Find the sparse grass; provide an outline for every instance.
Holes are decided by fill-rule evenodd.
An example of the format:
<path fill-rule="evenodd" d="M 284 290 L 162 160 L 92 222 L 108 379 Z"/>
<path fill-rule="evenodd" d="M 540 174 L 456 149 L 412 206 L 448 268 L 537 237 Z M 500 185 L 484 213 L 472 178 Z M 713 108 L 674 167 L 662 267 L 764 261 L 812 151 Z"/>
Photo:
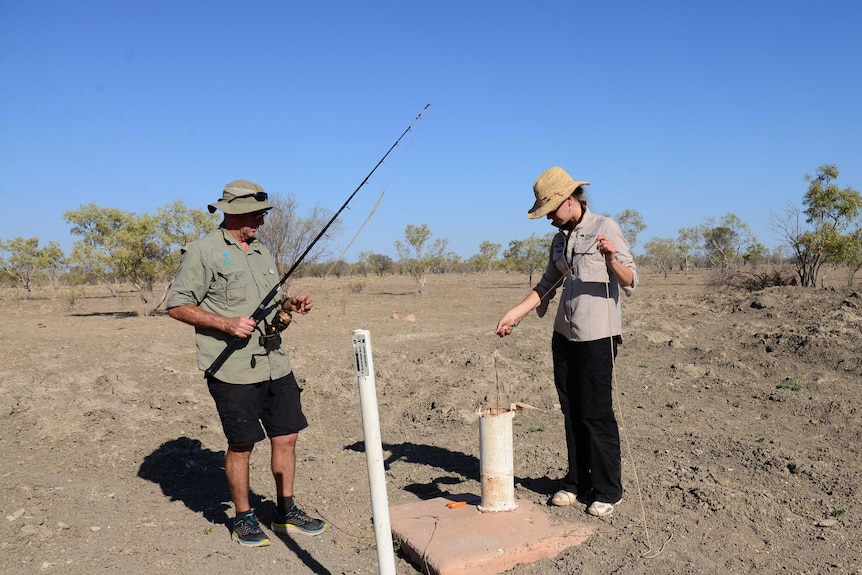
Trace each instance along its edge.
<path fill-rule="evenodd" d="M 776 389 L 789 389 L 792 391 L 799 391 L 803 389 L 802 384 L 795 380 L 792 381 L 786 380 L 776 385 Z"/>
<path fill-rule="evenodd" d="M 645 363 L 640 363 L 638 366 L 638 368 L 648 368 L 648 365 Z"/>
<path fill-rule="evenodd" d="M 764 437 L 759 437 L 755 439 L 756 442 L 761 443 L 765 442 L 766 440 L 766 438 Z"/>
<path fill-rule="evenodd" d="M 210 558 L 216 556 L 225 556 L 227 555 L 223 552 L 218 550 L 214 550 L 206 555 L 205 554 L 205 558 Z"/>
<path fill-rule="evenodd" d="M 833 518 L 837 518 L 836 519 L 841 517 L 845 514 L 845 510 L 843 509 L 834 509 L 830 514 Z"/>
<path fill-rule="evenodd" d="M 541 432 L 545 430 L 545 428 L 544 424 L 540 424 L 542 425 L 535 426 L 531 426 L 527 429 L 529 433 L 537 432 Z"/>
<path fill-rule="evenodd" d="M 66 293 L 65 297 L 65 301 L 67 306 L 70 311 L 75 311 L 79 308 L 81 299 L 84 295 L 85 290 L 80 286 L 72 286 Z"/>

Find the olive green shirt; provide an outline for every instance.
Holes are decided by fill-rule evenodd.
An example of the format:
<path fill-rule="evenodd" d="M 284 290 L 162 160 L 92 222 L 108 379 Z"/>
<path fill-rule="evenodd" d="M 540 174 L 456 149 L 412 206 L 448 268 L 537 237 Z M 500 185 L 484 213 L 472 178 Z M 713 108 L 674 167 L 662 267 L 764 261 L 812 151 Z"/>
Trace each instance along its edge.
<path fill-rule="evenodd" d="M 177 276 L 172 285 L 166 305 L 167 309 L 192 304 L 205 311 L 224 317 L 250 317 L 264 298 L 280 279 L 273 259 L 268 249 L 254 238 L 249 244 L 249 252 L 244 251 L 228 231 L 220 227 L 185 248 Z M 265 322 L 261 321 L 250 338 L 241 342 L 213 377 L 228 383 L 245 384 L 256 383 L 285 376 L 291 372 L 290 356 L 283 346 L 269 353 L 259 344 L 259 337 L 265 333 Z M 222 331 L 195 327 L 198 368 L 205 371 L 234 337 Z M 279 309 L 281 298 L 273 298 L 267 309 L 266 322 L 271 321 Z"/>

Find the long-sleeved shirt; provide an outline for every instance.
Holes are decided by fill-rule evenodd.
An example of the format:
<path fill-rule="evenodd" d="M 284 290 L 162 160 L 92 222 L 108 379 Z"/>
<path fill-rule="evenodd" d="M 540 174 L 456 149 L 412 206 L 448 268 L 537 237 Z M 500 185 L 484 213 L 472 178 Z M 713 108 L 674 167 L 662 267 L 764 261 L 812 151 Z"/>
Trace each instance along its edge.
<path fill-rule="evenodd" d="M 604 235 L 612 241 L 616 250 L 614 258 L 633 272 L 632 285 L 621 288 L 629 296 L 639 281 L 638 271 L 629 247 L 618 224 L 609 217 L 596 215 L 586 209 L 582 219 L 573 230 L 560 230 L 551 241 L 548 264 L 542 277 L 534 289 L 543 301 L 537 310 L 542 316 L 562 280 L 562 293 L 554 324 L 554 330 L 572 341 L 592 341 L 622 334 L 620 286 L 616 277 L 608 268 L 605 258 L 597 248 L 597 235 Z"/>
<path fill-rule="evenodd" d="M 188 304 L 199 306 L 202 310 L 224 317 L 250 317 L 264 298 L 279 280 L 274 261 L 268 249 L 255 239 L 250 242 L 247 253 L 226 230 L 220 227 L 186 247 L 177 276 L 172 285 L 166 305 L 167 309 Z M 291 372 L 291 362 L 287 350 L 281 347 L 269 353 L 259 344 L 259 336 L 264 334 L 265 322 L 261 321 L 250 338 L 240 344 L 214 376 L 224 382 L 242 384 L 256 383 L 285 376 Z M 198 368 L 205 372 L 232 339 L 231 335 L 221 331 L 195 327 Z M 279 309 L 278 301 L 271 303 L 266 320 L 271 321 Z"/>

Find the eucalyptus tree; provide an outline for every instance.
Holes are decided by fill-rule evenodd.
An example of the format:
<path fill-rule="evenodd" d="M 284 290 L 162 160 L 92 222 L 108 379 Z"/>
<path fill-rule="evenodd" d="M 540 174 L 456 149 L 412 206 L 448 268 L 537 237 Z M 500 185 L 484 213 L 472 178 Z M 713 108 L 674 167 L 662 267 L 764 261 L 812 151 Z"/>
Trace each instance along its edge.
<path fill-rule="evenodd" d="M 79 209 L 66 212 L 63 217 L 72 227 L 71 232 L 80 237 L 73 247 L 73 264 L 85 267 L 87 273 L 130 283 L 137 291 L 146 315 L 152 315 L 164 301 L 178 269 L 182 247 L 200 237 L 217 226 L 217 217 L 202 210 L 188 208 L 181 200 L 158 209 L 156 214 L 137 214 L 114 208 L 103 208 L 93 204 L 82 205 Z M 155 297 L 155 285 L 160 282 L 166 285 L 159 299 Z"/>
<path fill-rule="evenodd" d="M 528 282 L 532 287 L 534 274 L 544 269 L 548 263 L 550 244 L 555 232 L 551 232 L 542 237 L 532 234 L 527 239 L 510 241 L 508 247 L 503 256 L 504 263 L 507 267 L 528 275 Z"/>
<path fill-rule="evenodd" d="M 39 239 L 35 237 L 27 239 L 20 237 L 7 241 L 0 241 L 0 265 L 6 274 L 23 288 L 27 299 L 31 298 L 33 285 L 43 276 L 50 278 L 56 287 L 56 278 L 65 266 L 65 259 L 63 251 L 56 242 L 50 242 L 44 247 L 39 247 Z"/>
<path fill-rule="evenodd" d="M 680 260 L 681 254 L 678 241 L 671 238 L 652 238 L 644 244 L 644 248 L 649 259 L 658 271 L 665 279 L 669 273 Z"/>
<path fill-rule="evenodd" d="M 383 254 L 376 253 L 372 251 L 364 251 L 359 254 L 359 260 L 363 265 L 365 270 L 370 272 L 378 276 L 382 276 L 391 268 L 393 261 L 390 256 Z"/>
<path fill-rule="evenodd" d="M 429 245 L 429 241 L 433 235 L 427 224 L 417 225 L 408 224 L 405 229 L 405 241 L 398 240 L 394 243 L 401 264 L 415 280 L 417 284 L 418 292 L 422 294 L 429 275 L 439 269 L 446 256 L 446 248 L 448 244 L 448 240 L 441 238 L 437 238 Z"/>
<path fill-rule="evenodd" d="M 501 244 L 494 243 L 486 240 L 482 242 L 479 247 L 480 252 L 471 258 L 471 262 L 477 271 L 488 273 L 492 271 L 495 263 L 497 262 L 499 253 L 502 248 Z"/>
<path fill-rule="evenodd" d="M 824 266 L 846 264 L 853 268 L 858 252 L 854 253 L 855 239 L 859 224 L 859 218 L 862 213 L 862 195 L 851 186 L 842 188 L 835 183 L 839 173 L 836 165 L 820 165 L 814 176 L 806 174 L 804 179 L 810 184 L 803 198 L 804 211 L 789 204 L 783 215 L 773 217 L 772 224 L 782 235 L 793 254 L 794 263 L 801 286 L 815 286 L 820 278 L 821 284 L 826 275 L 821 276 Z"/>
<path fill-rule="evenodd" d="M 614 217 L 614 219 L 620 227 L 625 238 L 632 249 L 637 245 L 638 239 L 638 235 L 647 227 L 640 213 L 633 209 L 627 209 Z"/>
<path fill-rule="evenodd" d="M 745 259 L 746 253 L 751 257 L 761 253 L 762 245 L 752 233 L 749 226 L 734 214 L 728 212 L 717 224 L 713 218 L 708 219 L 701 229 L 701 246 L 712 266 L 723 270 L 740 265 Z"/>

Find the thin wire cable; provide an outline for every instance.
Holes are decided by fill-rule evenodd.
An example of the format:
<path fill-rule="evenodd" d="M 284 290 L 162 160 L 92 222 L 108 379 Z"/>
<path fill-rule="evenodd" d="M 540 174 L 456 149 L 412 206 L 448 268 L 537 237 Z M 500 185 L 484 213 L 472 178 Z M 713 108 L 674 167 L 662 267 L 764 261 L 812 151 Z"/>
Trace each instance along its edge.
<path fill-rule="evenodd" d="M 637 469 L 637 464 L 634 457 L 628 435 L 622 406 L 616 372 L 612 321 L 613 310 L 609 292 L 610 274 L 609 270 L 609 277 L 605 284 L 606 290 L 606 297 L 608 304 L 608 321 L 611 363 L 612 367 L 612 385 L 619 421 L 619 427 L 622 432 L 627 454 L 631 463 L 632 471 L 638 496 L 638 500 L 648 551 L 640 556 L 644 558 L 655 558 L 662 552 L 669 539 L 664 543 L 658 552 L 652 553 L 649 528 L 647 522 L 642 490 Z"/>
<path fill-rule="evenodd" d="M 334 261 L 323 277 L 327 277 L 338 264 L 360 234 L 366 225 L 372 218 L 383 197 L 386 190 L 382 191 L 370 213 L 360 226 L 350 241 L 338 257 Z"/>
<path fill-rule="evenodd" d="M 573 273 L 575 263 L 579 262 L 582 258 L 589 254 L 590 249 L 598 243 L 595 239 L 586 249 L 587 251 L 579 253 L 576 260 L 573 253 L 570 263 L 568 261 L 568 268 L 567 272 L 562 273 L 561 277 L 548 289 L 544 296 L 540 296 L 539 302 L 519 317 L 509 326 L 513 329 L 518 326 L 523 319 L 532 311 L 541 306 L 545 298 L 552 297 L 555 292 L 565 280 L 568 273 Z M 567 236 L 565 250 L 568 251 L 569 236 Z"/>
<path fill-rule="evenodd" d="M 617 383 L 615 360 L 613 349 L 613 335 L 610 339 L 612 370 L 612 387 L 618 408 L 620 428 L 622 432 L 628 456 L 631 463 L 641 511 L 641 515 L 648 551 L 640 557 L 651 559 L 662 553 L 665 547 L 672 537 L 672 534 L 657 552 L 651 554 L 652 548 L 643 500 L 643 495 L 636 464 L 629 440 Z M 554 292 L 563 282 L 569 273 L 574 274 L 575 263 L 579 262 L 597 242 L 596 239 L 576 260 L 573 254 L 566 273 L 561 276 L 539 301 L 536 305 L 526 312 L 513 323 L 511 327 L 515 327 L 532 311 L 541 305 L 544 299 Z M 606 282 L 606 298 L 608 302 L 608 317 L 609 333 L 612 334 L 612 315 L 611 300 L 609 292 L 610 276 Z M 566 241 L 566 251 L 568 251 L 569 236 Z"/>
<path fill-rule="evenodd" d="M 417 124 L 417 128 L 411 130 L 411 134 L 403 148 L 403 152 L 399 155 L 398 160 L 393 171 L 390 173 L 389 177 L 380 194 L 374 206 L 364 222 L 362 223 L 353 237 L 338 257 L 324 275 L 323 277 L 328 276 L 356 240 L 366 225 L 372 218 L 382 200 L 385 191 L 400 168 L 404 158 L 409 150 L 412 143 L 421 124 Z"/>
<path fill-rule="evenodd" d="M 397 163 L 387 182 L 388 185 L 400 167 L 404 157 L 409 149 L 416 134 L 417 129 L 413 126 L 422 124 L 417 124 L 417 120 L 421 117 L 424 112 L 430 105 L 429 103 L 420 113 L 402 136 L 408 132 L 412 132 L 406 143 L 403 151 L 400 155 Z M 326 277 L 332 271 L 337 263 L 355 240 L 361 232 L 365 225 L 372 217 L 381 201 L 385 191 L 385 185 L 383 190 L 369 215 L 349 243 L 337 260 L 333 264 L 323 277 Z M 367 537 L 350 533 L 329 520 L 317 509 L 311 508 L 319 515 L 325 519 L 333 528 L 345 534 L 358 539 L 374 539 L 374 537 Z M 318 422 L 321 422 L 319 403 L 316 395 L 314 386 L 308 386 L 314 407 L 315 415 Z M 329 443 L 327 434 L 323 432 L 323 452 L 326 457 L 330 457 Z M 335 482 L 341 487 L 342 484 L 337 473 Z M 375 171 L 379 165 L 385 160 L 386 156 L 374 167 Z M 390 150 L 391 151 L 398 143 L 399 139 Z M 346 203 L 342 208 L 348 207 Z M 365 178 L 367 182 L 368 177 Z"/>

